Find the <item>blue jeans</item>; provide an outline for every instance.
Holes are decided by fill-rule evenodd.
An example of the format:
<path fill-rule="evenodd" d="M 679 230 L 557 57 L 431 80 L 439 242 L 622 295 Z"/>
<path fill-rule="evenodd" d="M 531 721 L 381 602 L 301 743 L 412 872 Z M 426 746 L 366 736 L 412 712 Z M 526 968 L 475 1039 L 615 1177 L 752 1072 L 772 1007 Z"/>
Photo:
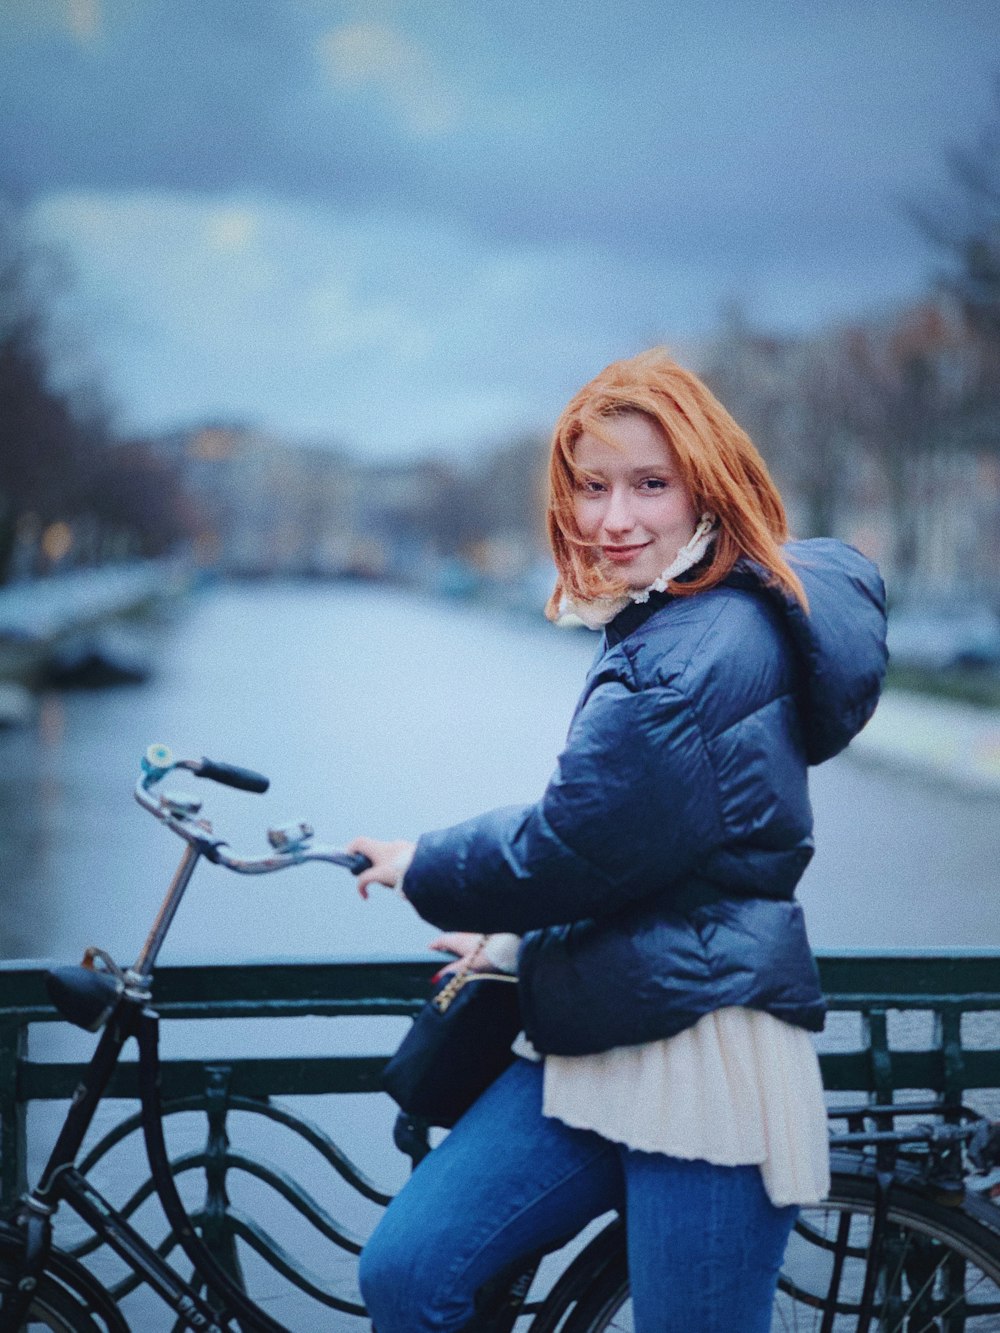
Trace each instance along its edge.
<path fill-rule="evenodd" d="M 541 1115 L 542 1067 L 519 1059 L 476 1103 L 443 1142 L 420 1165 L 388 1209 L 361 1256 L 360 1279 L 363 1297 L 378 1333 L 456 1333 L 473 1319 L 475 1293 L 483 1283 L 534 1250 L 557 1247 L 600 1214 L 616 1208 L 626 1216 L 629 1266 L 636 1333 L 768 1333 L 777 1275 L 797 1209 L 771 1205 L 755 1166 L 723 1167 L 632 1150 Z"/>

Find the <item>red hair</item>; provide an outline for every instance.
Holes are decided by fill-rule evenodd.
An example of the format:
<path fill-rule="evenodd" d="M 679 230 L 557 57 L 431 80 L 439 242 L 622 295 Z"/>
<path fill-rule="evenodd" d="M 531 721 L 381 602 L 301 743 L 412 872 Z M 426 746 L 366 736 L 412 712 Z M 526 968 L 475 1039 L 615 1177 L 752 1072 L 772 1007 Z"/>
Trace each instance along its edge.
<path fill-rule="evenodd" d="M 620 596 L 627 586 L 601 572 L 593 546 L 583 541 L 576 526 L 574 503 L 580 475 L 574 460 L 575 444 L 585 432 L 604 438 L 603 423 L 610 417 L 641 412 L 663 430 L 698 514 L 709 510 L 718 519 L 717 534 L 706 562 L 693 580 L 669 584 L 671 593 L 690 595 L 715 586 L 727 576 L 739 558 L 745 554 L 764 568 L 772 581 L 808 608 L 804 588 L 782 554 L 781 545 L 789 535 L 784 505 L 765 464 L 751 440 L 698 377 L 676 364 L 663 349 L 653 349 L 630 359 L 612 363 L 573 397 L 555 425 L 550 452 L 547 529 L 559 577 L 545 614 L 557 619 L 563 597 L 579 600 Z"/>

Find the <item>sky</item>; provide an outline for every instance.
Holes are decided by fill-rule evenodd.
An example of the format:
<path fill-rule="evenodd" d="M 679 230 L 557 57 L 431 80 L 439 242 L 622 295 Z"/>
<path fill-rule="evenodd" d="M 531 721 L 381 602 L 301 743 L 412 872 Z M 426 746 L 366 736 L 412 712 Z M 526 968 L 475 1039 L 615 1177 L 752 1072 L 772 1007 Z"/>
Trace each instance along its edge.
<path fill-rule="evenodd" d="M 690 362 L 733 302 L 764 329 L 791 333 L 880 312 L 926 292 L 939 260 L 907 215 L 906 204 L 943 191 L 947 147 L 970 142 L 989 113 L 996 46 L 996 0 L 4 0 L 0 13 L 0 190 L 24 209 L 31 232 L 66 256 L 76 281 L 66 299 L 87 357 L 107 385 L 121 431 L 162 432 L 211 420 L 247 423 L 289 439 L 338 444 L 384 459 L 433 450 L 479 452 L 520 433 L 547 431 L 567 397 L 610 360 L 662 342 Z"/>

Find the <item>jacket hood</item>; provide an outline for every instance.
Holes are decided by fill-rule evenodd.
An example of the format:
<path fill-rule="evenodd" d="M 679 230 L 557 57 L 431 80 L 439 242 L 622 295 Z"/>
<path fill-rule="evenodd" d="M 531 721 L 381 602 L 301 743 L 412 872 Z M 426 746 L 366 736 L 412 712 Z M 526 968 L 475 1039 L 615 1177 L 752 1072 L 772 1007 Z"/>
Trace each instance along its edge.
<path fill-rule="evenodd" d="M 796 655 L 800 677 L 800 711 L 808 763 L 816 765 L 840 752 L 870 719 L 879 698 L 887 664 L 885 587 L 875 565 L 858 551 L 834 539 L 824 538 L 792 542 L 783 547 L 785 556 L 804 586 L 809 602 L 808 612 L 792 597 L 770 582 L 766 571 L 752 560 L 741 559 L 724 583 L 729 586 L 755 588 L 764 592 L 780 610 Z"/>

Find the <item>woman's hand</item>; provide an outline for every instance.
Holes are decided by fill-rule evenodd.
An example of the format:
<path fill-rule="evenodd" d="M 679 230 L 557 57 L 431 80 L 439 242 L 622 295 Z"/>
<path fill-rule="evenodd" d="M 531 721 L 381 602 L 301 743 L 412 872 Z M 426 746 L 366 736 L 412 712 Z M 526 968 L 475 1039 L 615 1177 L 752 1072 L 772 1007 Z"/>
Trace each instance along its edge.
<path fill-rule="evenodd" d="M 361 897 L 367 900 L 369 887 L 373 883 L 379 883 L 394 889 L 402 878 L 414 852 L 416 844 L 407 840 L 383 841 L 361 836 L 354 839 L 347 845 L 346 851 L 364 854 L 373 864 L 357 877 L 357 886 Z"/>
<path fill-rule="evenodd" d="M 440 936 L 431 942 L 428 947 L 432 950 L 459 955 L 454 961 L 448 964 L 436 974 L 433 980 L 454 973 L 468 971 L 493 971 L 493 966 L 482 950 L 486 937 L 481 934 L 462 932 L 450 932 Z"/>

